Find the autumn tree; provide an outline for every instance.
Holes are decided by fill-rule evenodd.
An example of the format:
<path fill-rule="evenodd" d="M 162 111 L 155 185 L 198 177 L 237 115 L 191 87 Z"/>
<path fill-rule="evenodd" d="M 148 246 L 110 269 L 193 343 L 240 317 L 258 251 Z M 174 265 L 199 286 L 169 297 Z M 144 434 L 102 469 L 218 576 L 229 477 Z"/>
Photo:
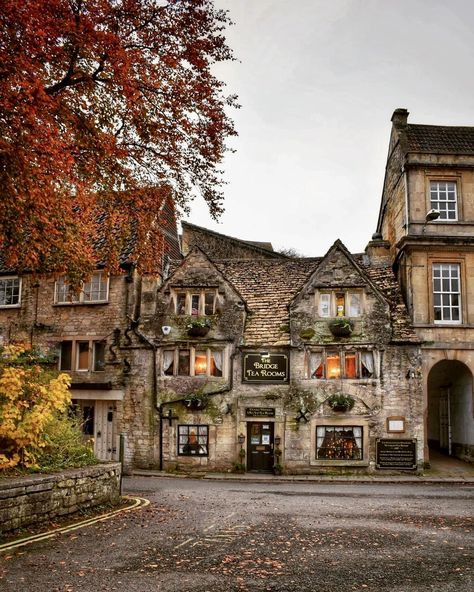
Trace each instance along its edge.
<path fill-rule="evenodd" d="M 138 237 L 138 249 L 142 248 L 160 223 L 160 209 L 169 191 L 179 212 L 186 211 L 193 196 L 201 194 L 214 218 L 222 212 L 222 177 L 218 167 L 226 151 L 226 140 L 236 133 L 226 108 L 236 105 L 235 96 L 226 96 L 224 84 L 213 75 L 213 64 L 233 58 L 223 34 L 230 20 L 225 12 L 215 8 L 212 0 L 90 0 L 0 0 L 0 248 L 9 265 L 43 271 L 90 272 L 98 256 L 92 245 L 100 243 L 109 269 L 117 268 L 120 252 L 133 231 Z"/>

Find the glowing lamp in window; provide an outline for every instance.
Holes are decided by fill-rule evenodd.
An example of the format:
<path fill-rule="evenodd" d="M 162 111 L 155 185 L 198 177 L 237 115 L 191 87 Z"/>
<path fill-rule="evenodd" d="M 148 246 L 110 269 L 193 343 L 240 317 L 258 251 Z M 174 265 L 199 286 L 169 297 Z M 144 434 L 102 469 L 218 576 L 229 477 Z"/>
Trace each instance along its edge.
<path fill-rule="evenodd" d="M 205 353 L 203 352 L 197 352 L 195 357 L 195 361 L 194 370 L 195 375 L 206 375 L 207 373 L 207 357 Z"/>
<path fill-rule="evenodd" d="M 340 358 L 338 354 L 332 355 L 327 355 L 327 378 L 332 379 L 340 378 L 341 373 Z"/>

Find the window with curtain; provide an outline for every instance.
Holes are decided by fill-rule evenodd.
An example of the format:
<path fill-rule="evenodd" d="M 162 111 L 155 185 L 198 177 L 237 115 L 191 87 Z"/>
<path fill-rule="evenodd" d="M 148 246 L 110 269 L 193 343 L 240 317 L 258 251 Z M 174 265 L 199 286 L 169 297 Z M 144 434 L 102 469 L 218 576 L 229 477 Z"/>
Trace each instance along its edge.
<path fill-rule="evenodd" d="M 338 317 L 336 316 L 361 317 L 363 310 L 363 293 L 360 291 L 337 291 L 319 292 L 317 303 L 319 317 L 325 318 Z"/>
<path fill-rule="evenodd" d="M 195 347 L 183 348 L 177 347 L 175 348 L 163 350 L 162 359 L 162 374 L 165 376 L 204 376 L 223 377 L 223 351 L 210 348 L 202 348 L 196 349 Z"/>
<path fill-rule="evenodd" d="M 363 350 L 351 351 L 337 351 L 330 350 L 326 351 L 309 352 L 307 359 L 307 377 L 311 379 L 337 379 L 341 378 L 348 379 L 369 378 L 375 376 L 375 370 L 374 355 L 372 351 Z"/>

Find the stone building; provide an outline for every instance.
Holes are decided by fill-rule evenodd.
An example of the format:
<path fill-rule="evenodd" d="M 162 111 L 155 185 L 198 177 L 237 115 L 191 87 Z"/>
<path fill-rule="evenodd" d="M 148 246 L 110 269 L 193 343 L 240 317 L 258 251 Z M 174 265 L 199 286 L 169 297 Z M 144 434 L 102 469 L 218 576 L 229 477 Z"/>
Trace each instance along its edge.
<path fill-rule="evenodd" d="M 409 124 L 407 110 L 398 108 L 393 115 L 383 192 L 376 236 L 388 240 L 393 265 L 415 330 L 421 341 L 425 443 L 425 457 L 428 462 L 430 446 L 467 460 L 474 460 L 473 372 L 474 368 L 474 127 L 455 127 Z"/>

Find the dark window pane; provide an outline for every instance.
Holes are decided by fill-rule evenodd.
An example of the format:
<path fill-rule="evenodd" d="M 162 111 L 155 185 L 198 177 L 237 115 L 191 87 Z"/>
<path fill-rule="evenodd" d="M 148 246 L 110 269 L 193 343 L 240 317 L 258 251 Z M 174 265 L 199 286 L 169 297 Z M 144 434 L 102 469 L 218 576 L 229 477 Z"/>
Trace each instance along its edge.
<path fill-rule="evenodd" d="M 189 350 L 179 350 L 178 375 L 184 375 L 189 376 L 190 372 L 190 354 Z"/>
<path fill-rule="evenodd" d="M 72 371 L 72 341 L 64 341 L 61 343 L 60 358 L 60 370 L 67 371 Z"/>

